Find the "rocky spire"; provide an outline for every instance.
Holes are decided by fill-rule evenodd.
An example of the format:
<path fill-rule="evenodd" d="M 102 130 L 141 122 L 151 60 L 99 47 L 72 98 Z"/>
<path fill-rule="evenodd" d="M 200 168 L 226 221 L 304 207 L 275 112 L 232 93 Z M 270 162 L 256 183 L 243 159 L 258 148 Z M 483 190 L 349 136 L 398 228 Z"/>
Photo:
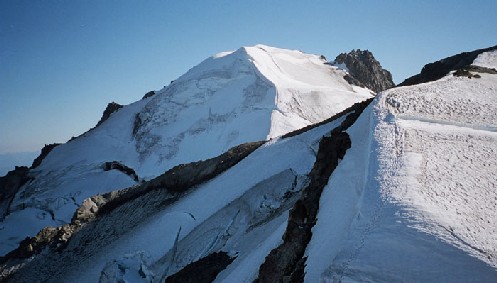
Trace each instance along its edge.
<path fill-rule="evenodd" d="M 387 70 L 383 69 L 378 61 L 376 60 L 371 52 L 367 50 L 362 51 L 359 49 L 347 53 L 343 53 L 337 56 L 333 64 L 336 65 L 340 64 L 345 65 L 349 73 L 349 74 L 344 77 L 349 83 L 363 87 L 366 87 L 376 92 L 379 92 L 394 87 L 395 85 L 392 79 L 391 73 Z"/>

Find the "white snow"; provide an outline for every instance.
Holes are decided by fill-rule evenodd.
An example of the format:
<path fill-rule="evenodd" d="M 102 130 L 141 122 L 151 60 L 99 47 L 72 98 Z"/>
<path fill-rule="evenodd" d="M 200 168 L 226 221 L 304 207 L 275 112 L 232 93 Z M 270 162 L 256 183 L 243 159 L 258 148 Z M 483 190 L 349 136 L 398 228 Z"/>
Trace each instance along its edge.
<path fill-rule="evenodd" d="M 495 282 L 497 275 L 497 135 L 495 131 L 497 124 L 497 75 L 481 74 L 481 79 L 456 78 L 450 74 L 438 81 L 407 87 L 396 88 L 381 94 L 348 131 L 352 140 L 352 146 L 330 180 L 321 199 L 317 223 L 313 230 L 313 237 L 307 249 L 306 282 L 390 282 L 394 281 L 419 282 Z M 482 54 L 479 63 L 484 65 L 495 58 L 495 54 Z"/>
<path fill-rule="evenodd" d="M 343 79 L 344 73 L 329 65 L 324 63 L 320 56 L 305 54 L 299 51 L 284 50 L 262 45 L 246 48 L 247 52 L 260 72 L 276 86 L 276 96 L 275 101 L 276 107 L 273 111 L 271 129 L 268 138 L 276 137 L 285 133 L 291 129 L 300 128 L 321 121 L 331 113 L 337 113 L 355 103 L 371 97 L 371 91 L 350 85 Z"/>
<path fill-rule="evenodd" d="M 497 69 L 497 50 L 496 50 L 489 52 L 485 52 L 481 54 L 474 60 L 473 65 L 481 66 L 484 67 Z"/>
<path fill-rule="evenodd" d="M 24 236 L 34 232 L 36 227 L 64 221 L 84 196 L 135 183 L 128 176 L 116 171 L 102 172 L 99 166 L 105 161 L 118 160 L 135 169 L 141 178 L 150 178 L 178 163 L 207 158 L 243 141 L 273 138 L 232 168 L 192 191 L 127 232 L 118 240 L 98 251 L 89 258 L 78 258 L 78 269 L 71 269 L 61 281 L 74 282 L 97 281 L 104 267 L 110 278 L 136 281 L 160 280 L 162 274 L 171 274 L 193 261 L 215 251 L 225 251 L 238 257 L 216 277 L 216 282 L 253 282 L 266 255 L 280 243 L 288 218 L 288 195 L 304 186 L 305 176 L 312 168 L 320 138 L 342 122 L 345 117 L 293 137 L 281 140 L 280 134 L 321 120 L 353 103 L 369 96 L 369 91 L 349 86 L 342 78 L 344 71 L 325 64 L 318 56 L 260 45 L 220 54 L 206 60 L 153 97 L 124 107 L 98 128 L 79 139 L 57 148 L 34 174 L 40 177 L 15 198 L 15 205 L 29 204 L 27 208 L 19 209 L 3 222 L 0 237 L 3 252 L 7 252 Z M 319 209 L 311 240 L 306 250 L 305 282 L 495 282 L 497 277 L 497 108 L 497 75 L 482 73 L 480 78 L 454 77 L 451 73 L 440 80 L 414 86 L 394 88 L 379 95 L 348 130 L 353 145 L 333 173 L 321 196 Z M 473 64 L 488 67 L 495 66 L 497 52 L 487 52 L 479 56 Z M 142 123 L 136 133 L 132 134 L 136 114 Z M 53 212 L 55 220 L 48 216 L 47 211 Z M 79 244 L 77 236 L 70 244 Z M 22 227 L 14 223 L 31 223 Z M 146 278 L 138 276 L 141 269 Z"/>
<path fill-rule="evenodd" d="M 324 63 L 319 56 L 261 45 L 244 47 L 236 51 L 220 53 L 202 62 L 153 96 L 125 106 L 114 113 L 103 124 L 78 138 L 55 148 L 31 174 L 35 176 L 35 181 L 25 185 L 17 195 L 11 210 L 11 220 L 24 207 L 35 207 L 54 215 L 53 224 L 69 222 L 76 207 L 84 198 L 136 184 L 130 177 L 116 171 L 102 172 L 103 162 L 118 161 L 135 170 L 140 178 L 147 180 L 157 176 L 176 165 L 214 157 L 237 145 L 245 142 L 270 139 L 328 118 L 357 102 L 372 96 L 369 90 L 349 85 L 343 78 L 344 72 Z M 4 253 L 23 239 L 44 227 L 47 223 L 32 221 L 28 227 L 13 225 L 7 220 L 0 224 L 0 255 Z"/>
<path fill-rule="evenodd" d="M 149 256 L 152 262 L 158 261 L 172 249 L 178 232 L 181 227 L 179 252 L 194 261 L 204 251 L 207 242 L 213 241 L 218 235 L 218 222 L 223 229 L 229 225 L 230 219 L 236 218 L 236 209 L 241 210 L 242 216 L 237 225 L 243 246 L 236 241 L 223 245 L 233 254 L 239 252 L 239 259 L 235 260 L 232 271 L 227 270 L 222 276 L 226 282 L 241 282 L 254 279 L 260 265 L 268 252 L 278 244 L 284 229 L 279 227 L 285 223 L 287 213 L 254 230 L 248 230 L 244 219 L 253 214 L 252 210 L 261 211 L 264 206 L 259 200 L 269 197 L 259 193 L 247 198 L 241 198 L 259 183 L 290 168 L 294 174 L 302 176 L 308 173 L 314 164 L 315 156 L 320 138 L 343 121 L 343 117 L 336 121 L 323 125 L 301 135 L 265 144 L 232 168 L 214 179 L 200 186 L 196 190 L 169 206 L 152 219 L 144 219 L 144 222 L 112 244 L 100 251 L 91 258 L 85 260 L 88 264 L 68 275 L 65 281 L 76 282 L 96 281 L 106 263 L 137 252 L 143 252 Z M 217 218 L 211 218 L 216 213 L 225 213 L 227 210 L 232 212 Z M 245 272 L 238 273 L 237 265 L 247 268 Z M 225 210 L 235 201 L 240 202 L 231 209 Z M 197 236 L 186 238 L 191 233 Z M 187 242 L 180 243 L 185 238 Z M 162 274 L 162 270 L 155 275 Z"/>

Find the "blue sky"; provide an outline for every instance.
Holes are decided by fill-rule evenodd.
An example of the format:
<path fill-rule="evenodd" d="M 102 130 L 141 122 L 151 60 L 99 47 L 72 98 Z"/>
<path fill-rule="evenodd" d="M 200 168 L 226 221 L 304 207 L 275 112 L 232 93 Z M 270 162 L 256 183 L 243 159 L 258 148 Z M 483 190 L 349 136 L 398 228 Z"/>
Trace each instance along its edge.
<path fill-rule="evenodd" d="M 461 52 L 497 45 L 497 1 L 392 1 L 281 1 L 272 0 L 258 1 L 107 1 L 77 0 L 13 1 L 2 0 L 0 4 L 0 153 L 30 151 L 39 150 L 45 143 L 62 142 L 87 130 L 96 124 L 109 101 L 127 104 L 140 99 L 147 91 L 159 89 L 208 57 L 216 53 L 258 43 L 324 55 L 330 60 L 340 53 L 359 48 L 371 50 L 385 68 L 391 71 L 397 83 L 418 72 L 424 64 Z"/>

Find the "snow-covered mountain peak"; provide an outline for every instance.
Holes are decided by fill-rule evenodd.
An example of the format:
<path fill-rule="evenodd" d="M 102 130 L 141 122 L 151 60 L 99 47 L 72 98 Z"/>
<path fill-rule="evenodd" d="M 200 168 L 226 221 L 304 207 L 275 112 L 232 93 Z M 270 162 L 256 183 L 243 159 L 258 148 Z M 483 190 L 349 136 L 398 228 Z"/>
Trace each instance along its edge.
<path fill-rule="evenodd" d="M 53 226 L 68 222 L 76 209 L 83 200 L 91 196 L 134 185 L 143 180 L 149 180 L 178 165 L 214 157 L 241 143 L 271 139 L 326 119 L 354 104 L 373 96 L 370 90 L 350 85 L 343 77 L 345 72 L 329 65 L 319 56 L 261 45 L 243 47 L 231 52 L 223 52 L 208 58 L 159 91 L 149 93 L 141 100 L 108 113 L 99 125 L 76 139 L 56 147 L 48 154 L 38 167 L 29 172 L 34 179 L 22 187 L 10 204 L 7 217 L 2 224 L 6 229 L 0 232 L 0 252 L 4 253 L 16 247 L 19 241 L 29 235 L 33 235 L 44 226 Z M 15 223 L 29 219 L 30 224 L 15 230 Z"/>
<path fill-rule="evenodd" d="M 187 162 L 206 157 L 205 153 L 220 152 L 245 141 L 270 139 L 323 120 L 355 103 L 371 97 L 371 91 L 352 86 L 343 79 L 343 72 L 334 67 L 327 65 L 319 56 L 261 45 L 251 47 L 243 47 L 235 51 L 213 56 L 192 69 L 157 94 L 139 113 L 133 131 L 134 138 L 137 142 L 136 149 L 142 161 L 146 161 L 151 152 L 161 151 L 151 162 L 162 163 L 178 156 L 188 154 L 189 158 L 181 161 Z M 185 141 L 193 138 L 198 142 L 204 139 L 205 148 L 196 148 L 192 146 L 179 146 Z"/>
<path fill-rule="evenodd" d="M 243 143 L 214 158 L 178 165 L 215 154 L 231 144 L 268 138 L 309 123 L 335 111 L 326 107 L 341 99 L 347 102 L 361 97 L 362 91 L 343 82 L 344 71 L 324 63 L 320 56 L 258 45 L 215 55 L 195 67 L 164 89 L 128 106 L 111 105 L 99 126 L 65 145 L 56 146 L 39 167 L 29 169 L 25 167 L 15 172 L 17 182 L 27 182 L 17 193 L 0 228 L 1 252 L 18 247 L 0 260 L 0 279 L 16 282 L 46 281 L 81 282 L 283 282 L 494 282 L 497 275 L 497 176 L 497 139 L 496 52 L 491 48 L 462 53 L 430 64 L 403 86 L 384 91 L 374 99 L 365 100 L 324 121 L 269 141 Z M 55 224 L 16 245 L 33 229 Z M 68 216 L 88 194 L 68 223 Z M 150 180 L 154 175 L 175 164 L 173 168 Z"/>

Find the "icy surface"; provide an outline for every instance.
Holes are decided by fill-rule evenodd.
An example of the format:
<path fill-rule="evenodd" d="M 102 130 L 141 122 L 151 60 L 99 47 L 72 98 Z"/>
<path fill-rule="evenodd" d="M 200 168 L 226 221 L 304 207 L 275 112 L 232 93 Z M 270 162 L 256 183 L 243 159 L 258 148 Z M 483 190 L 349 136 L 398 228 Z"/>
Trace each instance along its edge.
<path fill-rule="evenodd" d="M 349 85 L 343 78 L 344 72 L 326 64 L 319 56 L 300 52 L 259 45 L 252 47 L 245 47 L 233 52 L 223 52 L 205 60 L 153 96 L 125 106 L 114 113 L 101 125 L 78 138 L 55 148 L 44 160 L 41 165 L 30 173 L 35 178 L 33 182 L 26 184 L 17 195 L 11 207 L 9 216 L 0 225 L 0 255 L 5 254 L 27 236 L 32 236 L 48 223 L 53 226 L 69 222 L 74 210 L 85 198 L 136 184 L 133 179 L 119 171 L 103 171 L 103 163 L 111 161 L 117 161 L 135 170 L 141 180 L 147 180 L 159 175 L 176 165 L 214 157 L 239 144 L 251 141 L 266 140 L 328 118 L 357 102 L 372 96 L 369 90 Z M 21 213 L 21 209 L 32 208 L 32 220 L 23 225 L 14 224 L 17 212 L 28 218 L 27 211 Z"/>
<path fill-rule="evenodd" d="M 497 75 L 481 74 L 480 80 L 449 75 L 440 80 L 415 86 L 396 88 L 381 94 L 348 131 L 352 140 L 352 146 L 330 180 L 322 195 L 317 223 L 313 230 L 313 237 L 307 249 L 305 282 L 404 282 L 495 282 L 497 275 L 497 137 L 495 130 L 497 125 Z M 480 55 L 478 65 L 490 64 L 495 57 L 494 53 Z"/>

